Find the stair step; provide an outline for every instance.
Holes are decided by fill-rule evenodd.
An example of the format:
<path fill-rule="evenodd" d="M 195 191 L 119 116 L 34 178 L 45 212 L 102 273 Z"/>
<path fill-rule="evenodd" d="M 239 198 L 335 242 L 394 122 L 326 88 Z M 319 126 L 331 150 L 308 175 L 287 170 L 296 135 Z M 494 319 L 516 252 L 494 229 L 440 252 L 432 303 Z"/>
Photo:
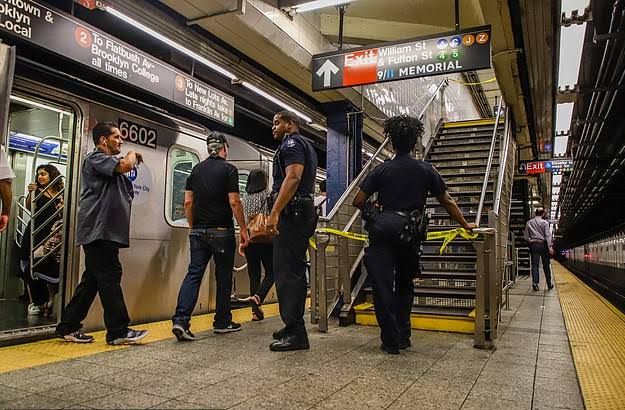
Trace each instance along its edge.
<path fill-rule="evenodd" d="M 488 135 L 480 136 L 465 136 L 454 138 L 437 138 L 434 143 L 433 147 L 450 146 L 463 146 L 475 144 L 492 144 L 492 134 Z"/>
<path fill-rule="evenodd" d="M 424 262 L 457 262 L 461 261 L 472 262 L 476 261 L 477 257 L 476 253 L 470 254 L 460 254 L 456 253 L 448 254 L 444 253 L 440 255 L 438 254 L 425 254 L 421 255 L 421 260 Z"/>
<path fill-rule="evenodd" d="M 484 174 L 486 169 L 486 160 L 482 163 L 477 164 L 457 165 L 453 165 L 441 164 L 441 159 L 437 163 L 433 163 L 433 161 L 426 159 L 426 162 L 430 162 L 435 166 L 437 170 L 453 170 L 458 171 L 466 169 L 473 169 L 478 168 L 482 170 L 482 174 Z M 495 161 L 492 164 L 491 170 L 498 167 L 499 163 Z"/>
<path fill-rule="evenodd" d="M 428 156 L 436 154 L 444 154 L 467 153 L 490 153 L 490 144 L 487 145 L 483 144 L 475 144 L 482 146 L 478 147 L 474 145 L 470 146 L 436 146 L 432 147 L 428 154 Z"/>
<path fill-rule="evenodd" d="M 463 270 L 454 271 L 450 270 L 446 271 L 441 271 L 423 270 L 419 276 L 420 278 L 427 279 L 434 279 L 438 278 L 445 279 L 473 280 L 476 278 L 476 272 L 471 272 Z"/>
<path fill-rule="evenodd" d="M 414 293 L 416 297 L 422 296 L 429 297 L 453 298 L 462 299 L 475 299 L 475 288 L 468 287 L 466 288 L 458 288 L 444 287 L 446 288 L 438 287 L 415 287 Z"/>

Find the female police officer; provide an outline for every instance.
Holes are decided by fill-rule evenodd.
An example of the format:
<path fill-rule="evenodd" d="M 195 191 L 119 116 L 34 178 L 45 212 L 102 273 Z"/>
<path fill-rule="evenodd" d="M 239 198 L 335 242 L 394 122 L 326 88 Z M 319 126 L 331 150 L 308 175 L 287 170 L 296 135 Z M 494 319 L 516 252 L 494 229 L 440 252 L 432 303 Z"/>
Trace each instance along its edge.
<path fill-rule="evenodd" d="M 389 119 L 385 122 L 384 131 L 391 139 L 395 155 L 393 159 L 378 166 L 363 181 L 352 204 L 363 211 L 367 199 L 377 192 L 377 201 L 373 212 L 365 212 L 363 218 L 367 220 L 367 228 L 369 235 L 369 245 L 365 252 L 365 265 L 372 281 L 376 317 L 381 329 L 382 350 L 390 354 L 398 354 L 400 349 L 404 349 L 410 346 L 410 315 L 412 307 L 414 286 L 413 279 L 418 271 L 420 238 L 413 226 L 418 224 L 424 209 L 428 193 L 434 195 L 451 216 L 464 228 L 471 229 L 476 225 L 467 223 L 458 207 L 447 192 L 447 187 L 440 175 L 431 164 L 414 158 L 410 154 L 423 133 L 423 125 L 417 118 L 401 115 Z"/>

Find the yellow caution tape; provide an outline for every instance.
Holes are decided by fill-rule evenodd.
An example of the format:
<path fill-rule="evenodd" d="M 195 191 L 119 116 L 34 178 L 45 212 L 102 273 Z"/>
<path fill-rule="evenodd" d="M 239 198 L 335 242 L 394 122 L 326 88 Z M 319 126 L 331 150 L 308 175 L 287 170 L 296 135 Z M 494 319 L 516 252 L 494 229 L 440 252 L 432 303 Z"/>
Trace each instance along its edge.
<path fill-rule="evenodd" d="M 463 228 L 456 228 L 451 230 L 428 232 L 427 235 L 427 240 L 438 240 L 442 239 L 443 243 L 439 249 L 439 253 L 442 254 L 448 244 L 458 236 L 460 236 L 465 239 L 472 240 L 477 238 L 479 234 L 472 233 Z M 318 233 L 326 233 L 364 242 L 368 239 L 367 235 L 350 232 L 329 228 L 320 228 L 315 231 Z M 311 247 L 316 250 L 317 249 L 316 244 L 312 237 L 309 242 Z"/>
<path fill-rule="evenodd" d="M 469 83 L 449 78 L 447 79 L 449 80 L 456 83 L 468 86 L 479 85 L 490 83 L 496 81 L 496 79 L 494 76 L 493 78 L 486 80 L 478 82 L 473 82 Z"/>

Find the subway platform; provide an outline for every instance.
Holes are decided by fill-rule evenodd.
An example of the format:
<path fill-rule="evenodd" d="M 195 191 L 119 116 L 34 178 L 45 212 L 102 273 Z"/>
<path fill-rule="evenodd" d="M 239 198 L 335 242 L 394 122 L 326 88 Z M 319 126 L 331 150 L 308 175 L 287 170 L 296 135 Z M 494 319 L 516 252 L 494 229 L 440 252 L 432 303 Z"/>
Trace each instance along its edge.
<path fill-rule="evenodd" d="M 555 290 L 533 292 L 528 278 L 519 280 L 511 292 L 510 310 L 504 310 L 496 351 L 474 350 L 472 335 L 418 331 L 413 332 L 411 347 L 399 355 L 387 355 L 379 350 L 378 328 L 357 326 L 343 327 L 331 326 L 328 333 L 320 333 L 310 326 L 311 351 L 278 353 L 268 351 L 271 332 L 281 327 L 275 306 L 267 306 L 267 312 L 273 316 L 261 322 L 243 324 L 243 332 L 217 336 L 209 330 L 210 315 L 194 319 L 194 330 L 200 330 L 196 342 L 180 343 L 170 336 L 168 322 L 148 325 L 153 335 L 143 346 L 113 347 L 103 344 L 103 333 L 95 333 L 98 342 L 90 345 L 76 345 L 57 340 L 49 340 L 0 349 L 0 408 L 20 409 L 33 408 L 58 409 L 62 408 L 247 409 L 539 409 L 625 409 L 625 368 L 624 363 L 625 315 L 613 308 L 560 265 L 554 263 L 556 283 Z M 249 308 L 234 312 L 235 320 L 250 319 Z"/>

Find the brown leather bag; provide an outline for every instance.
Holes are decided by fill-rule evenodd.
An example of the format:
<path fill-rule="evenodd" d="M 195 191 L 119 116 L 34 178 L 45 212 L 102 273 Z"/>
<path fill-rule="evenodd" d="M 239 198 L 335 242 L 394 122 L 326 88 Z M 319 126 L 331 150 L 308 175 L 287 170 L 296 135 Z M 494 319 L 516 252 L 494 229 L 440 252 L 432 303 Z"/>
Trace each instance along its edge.
<path fill-rule="evenodd" d="M 275 231 L 269 231 L 267 228 L 266 222 L 268 218 L 268 215 L 264 213 L 258 213 L 251 218 L 248 225 L 249 237 L 250 243 L 271 243 L 275 235 Z"/>

